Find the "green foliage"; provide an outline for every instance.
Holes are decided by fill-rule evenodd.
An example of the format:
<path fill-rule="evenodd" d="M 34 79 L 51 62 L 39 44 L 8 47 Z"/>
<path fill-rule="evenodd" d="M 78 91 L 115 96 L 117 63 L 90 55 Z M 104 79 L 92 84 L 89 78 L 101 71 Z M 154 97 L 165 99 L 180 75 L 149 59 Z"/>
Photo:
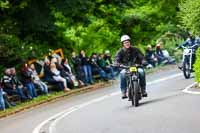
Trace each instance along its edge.
<path fill-rule="evenodd" d="M 177 28 L 177 22 L 176 13 L 179 1 L 169 0 L 141 0 L 137 1 L 129 0 L 64 0 L 22 0 L 18 1 L 6 0 L 0 0 L 0 13 L 1 17 L 0 26 L 0 52 L 4 52 L 7 54 L 0 54 L 0 58 L 1 58 L 7 61 L 6 67 L 7 66 L 20 62 L 29 58 L 37 58 L 47 53 L 49 49 L 63 48 L 65 54 L 69 55 L 74 50 L 78 53 L 82 48 L 89 55 L 93 52 L 103 52 L 108 48 L 114 56 L 117 49 L 121 47 L 119 39 L 122 34 L 127 34 L 131 36 L 133 44 L 143 49 L 144 49 L 146 45 L 150 43 L 155 44 L 157 39 L 165 33 L 174 33 L 179 32 L 179 28 Z M 166 41 L 166 47 L 171 50 L 174 45 L 170 45 L 179 37 L 175 36 L 174 39 Z"/>
<path fill-rule="evenodd" d="M 200 47 L 196 52 L 196 60 L 194 66 L 195 74 L 195 78 L 196 82 L 200 83 Z"/>
<path fill-rule="evenodd" d="M 194 34 L 200 34 L 200 22 L 199 24 L 200 18 L 200 0 L 185 0 L 179 5 L 180 9 L 179 16 L 182 24 L 184 29 L 185 28 L 187 29 L 185 30 L 189 30 Z"/>

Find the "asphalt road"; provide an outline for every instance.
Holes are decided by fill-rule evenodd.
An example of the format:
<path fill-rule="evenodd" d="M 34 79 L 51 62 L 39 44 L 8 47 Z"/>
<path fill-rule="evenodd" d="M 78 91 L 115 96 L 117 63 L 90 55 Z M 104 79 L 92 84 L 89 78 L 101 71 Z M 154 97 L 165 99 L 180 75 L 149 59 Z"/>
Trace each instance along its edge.
<path fill-rule="evenodd" d="M 147 76 L 147 80 L 148 84 L 147 89 L 149 96 L 141 101 L 140 102 L 140 106 L 136 108 L 131 106 L 131 103 L 126 100 L 122 100 L 119 91 L 119 86 L 118 84 L 102 89 L 72 97 L 61 101 L 49 104 L 27 111 L 18 114 L 4 119 L 0 120 L 0 133 L 50 133 L 123 133 L 180 133 L 200 133 L 199 123 L 200 121 L 200 114 L 199 116 L 200 108 L 199 103 L 200 99 L 200 95 L 195 95 L 183 93 L 182 90 L 189 85 L 194 82 L 193 78 L 186 80 L 177 68 L 173 68 L 171 69 L 162 71 Z"/>

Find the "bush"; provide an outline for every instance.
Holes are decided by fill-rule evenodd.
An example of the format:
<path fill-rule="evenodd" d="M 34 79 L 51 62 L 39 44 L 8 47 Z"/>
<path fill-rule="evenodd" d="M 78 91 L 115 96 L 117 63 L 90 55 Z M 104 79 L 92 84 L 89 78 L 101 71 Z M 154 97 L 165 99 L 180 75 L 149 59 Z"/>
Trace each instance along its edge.
<path fill-rule="evenodd" d="M 199 48 L 196 53 L 196 60 L 194 65 L 195 75 L 195 81 L 199 83 L 200 83 L 200 48 Z"/>

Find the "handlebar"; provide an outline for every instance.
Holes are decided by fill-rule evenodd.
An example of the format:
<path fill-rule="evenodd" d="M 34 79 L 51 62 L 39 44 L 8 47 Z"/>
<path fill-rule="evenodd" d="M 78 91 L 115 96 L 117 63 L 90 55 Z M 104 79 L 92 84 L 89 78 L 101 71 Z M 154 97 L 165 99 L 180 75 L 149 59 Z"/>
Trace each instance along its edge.
<path fill-rule="evenodd" d="M 187 47 L 183 46 L 179 46 L 175 48 L 176 50 L 180 48 L 186 49 Z M 190 50 L 191 49 L 195 47 L 200 45 L 197 43 L 195 45 L 191 46 L 189 46 Z"/>
<path fill-rule="evenodd" d="M 111 66 L 125 69 L 129 69 L 131 67 L 138 67 L 136 68 L 140 67 L 143 67 L 143 65 L 139 64 L 135 64 L 130 66 L 121 64 L 112 64 Z"/>

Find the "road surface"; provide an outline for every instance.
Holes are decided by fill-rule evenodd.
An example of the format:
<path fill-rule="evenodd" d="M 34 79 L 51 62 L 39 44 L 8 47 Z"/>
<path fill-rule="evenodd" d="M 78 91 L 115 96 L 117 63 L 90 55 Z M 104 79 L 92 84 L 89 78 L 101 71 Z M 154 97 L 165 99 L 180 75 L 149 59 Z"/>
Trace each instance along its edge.
<path fill-rule="evenodd" d="M 186 80 L 178 69 L 174 68 L 162 71 L 147 76 L 147 89 L 149 96 L 141 101 L 139 107 L 132 107 L 130 102 L 126 100 L 122 100 L 119 90 L 119 84 L 114 84 L 113 86 L 65 99 L 61 101 L 49 104 L 43 105 L 34 109 L 17 114 L 0 120 L 0 133 L 77 133 L 152 133 L 200 133 L 199 122 L 200 124 L 200 108 L 199 104 L 200 100 L 200 95 L 193 95 L 182 92 L 183 89 L 194 82 L 193 78 Z"/>

